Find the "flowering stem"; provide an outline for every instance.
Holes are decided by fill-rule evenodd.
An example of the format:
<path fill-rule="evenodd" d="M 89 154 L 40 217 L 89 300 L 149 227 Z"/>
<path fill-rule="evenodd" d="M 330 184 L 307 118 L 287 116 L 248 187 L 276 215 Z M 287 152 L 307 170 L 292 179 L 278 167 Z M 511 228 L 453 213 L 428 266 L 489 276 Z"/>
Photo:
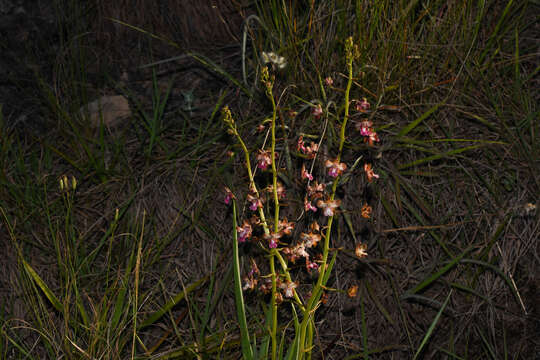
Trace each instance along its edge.
<path fill-rule="evenodd" d="M 319 277 L 305 308 L 304 314 L 300 328 L 299 341 L 299 359 L 303 359 L 306 352 L 310 353 L 311 343 L 309 333 L 309 328 L 312 318 L 318 297 L 324 285 L 325 273 L 327 269 L 327 265 L 331 232 L 334 215 L 331 215 L 328 220 L 326 234 L 324 237 L 322 265 L 320 267 Z M 346 58 L 348 70 L 348 80 L 344 98 L 344 115 L 341 127 L 339 148 L 336 161 L 339 163 L 340 161 L 345 141 L 345 132 L 346 126 L 349 116 L 349 104 L 350 90 L 352 86 L 353 74 L 353 69 L 354 51 L 352 37 L 349 37 L 346 41 L 345 47 L 346 49 Z M 337 176 L 333 182 L 330 200 L 334 200 L 337 187 L 341 176 Z M 308 335 L 308 341 L 306 344 L 306 335 Z"/>
<path fill-rule="evenodd" d="M 270 156 L 272 160 L 272 193 L 274 196 L 274 234 L 279 233 L 279 199 L 277 191 L 277 184 L 276 149 L 276 103 L 272 92 L 273 82 L 268 73 L 268 68 L 264 67 L 262 73 L 262 80 L 266 88 L 266 95 L 270 100 L 272 104 L 272 135 L 270 152 Z M 271 359 L 275 360 L 277 355 L 277 341 L 276 337 L 277 329 L 277 305 L 276 301 L 277 291 L 277 279 L 275 265 L 275 258 L 277 251 L 275 248 L 270 250 L 270 271 L 272 278 L 272 298 L 270 304 L 272 311 L 272 318 L 270 330 L 270 336 L 272 340 L 272 352 Z"/>

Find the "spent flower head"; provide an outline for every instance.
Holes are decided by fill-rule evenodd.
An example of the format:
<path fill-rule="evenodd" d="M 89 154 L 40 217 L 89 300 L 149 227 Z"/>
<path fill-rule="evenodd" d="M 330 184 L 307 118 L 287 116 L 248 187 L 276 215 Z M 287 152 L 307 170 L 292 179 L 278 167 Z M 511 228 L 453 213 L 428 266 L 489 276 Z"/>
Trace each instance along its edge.
<path fill-rule="evenodd" d="M 358 243 L 356 246 L 355 251 L 355 255 L 360 258 L 364 258 L 368 256 L 367 249 L 367 244 L 363 243 Z"/>
<path fill-rule="evenodd" d="M 366 174 L 369 183 L 373 181 L 373 178 L 379 178 L 379 175 L 375 173 L 374 172 L 371 164 L 366 163 L 365 165 L 364 163 L 364 170 Z"/>
<path fill-rule="evenodd" d="M 300 239 L 305 246 L 305 247 L 309 248 L 317 246 L 317 244 L 321 239 L 321 235 L 311 232 L 309 233 L 301 233 L 300 235 Z"/>
<path fill-rule="evenodd" d="M 291 234 L 294 229 L 295 222 L 288 222 L 286 217 L 285 219 L 279 221 L 278 226 L 279 231 L 284 235 L 288 235 L 287 236 L 291 235 Z"/>
<path fill-rule="evenodd" d="M 285 188 L 281 182 L 277 182 L 277 187 L 276 191 L 279 199 L 283 199 L 285 196 L 286 195 Z M 273 191 L 273 185 L 270 185 L 266 187 L 267 192 L 272 193 Z"/>
<path fill-rule="evenodd" d="M 372 210 L 371 206 L 370 206 L 366 203 L 365 203 L 362 208 L 361 211 L 361 216 L 364 218 L 369 219 L 371 216 Z"/>
<path fill-rule="evenodd" d="M 327 185 L 323 183 L 319 184 L 316 180 L 312 185 L 308 185 L 307 188 L 307 194 L 309 198 L 314 199 L 322 198 L 324 195 L 324 191 Z"/>

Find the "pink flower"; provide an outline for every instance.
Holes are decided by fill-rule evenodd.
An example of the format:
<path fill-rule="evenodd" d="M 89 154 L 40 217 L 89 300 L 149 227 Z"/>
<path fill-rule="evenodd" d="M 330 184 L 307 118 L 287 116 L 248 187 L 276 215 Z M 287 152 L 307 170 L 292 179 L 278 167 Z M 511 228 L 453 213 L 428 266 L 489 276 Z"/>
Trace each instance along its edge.
<path fill-rule="evenodd" d="M 373 128 L 372 130 L 373 123 L 370 121 L 366 119 L 364 119 L 364 120 L 355 124 L 356 129 L 359 130 L 361 135 L 364 136 L 370 136 L 370 133 L 371 135 Z"/>
<path fill-rule="evenodd" d="M 224 199 L 225 205 L 226 203 L 228 206 L 232 199 L 235 199 L 235 197 L 231 190 L 227 187 L 225 185 L 224 189 L 226 194 Z"/>
<path fill-rule="evenodd" d="M 376 132 L 372 131 L 371 131 L 368 137 L 363 140 L 365 141 L 366 143 L 367 141 L 369 146 L 373 146 L 374 142 L 379 142 L 380 140 Z"/>
<path fill-rule="evenodd" d="M 306 212 L 311 211 L 316 212 L 317 210 L 317 208 L 311 204 L 311 202 L 305 196 L 304 203 L 304 208 Z"/>
<path fill-rule="evenodd" d="M 255 211 L 258 209 L 263 207 L 263 204 L 261 200 L 255 196 L 251 194 L 247 194 L 247 201 L 250 203 L 249 208 L 250 210 Z"/>
<path fill-rule="evenodd" d="M 318 104 L 313 108 L 312 113 L 312 115 L 316 118 L 314 119 L 319 119 L 322 115 L 323 114 L 323 110 L 320 104 Z"/>
<path fill-rule="evenodd" d="M 379 175 L 374 173 L 373 169 L 371 164 L 366 163 L 364 166 L 364 170 L 366 173 L 366 175 L 369 183 L 373 181 L 373 178 L 379 178 Z"/>
<path fill-rule="evenodd" d="M 287 281 L 286 282 L 282 282 L 280 285 L 280 288 L 285 291 L 284 292 L 285 297 L 292 298 L 294 295 L 294 289 L 299 285 L 295 282 Z"/>
<path fill-rule="evenodd" d="M 289 222 L 288 223 L 287 218 L 283 219 L 284 220 L 279 221 L 278 227 L 283 235 L 291 235 L 292 231 L 294 228 L 294 222 Z"/>
<path fill-rule="evenodd" d="M 310 198 L 315 199 L 323 197 L 323 194 L 326 186 L 324 183 L 320 184 L 316 181 L 312 185 L 308 185 L 307 188 L 307 193 Z"/>
<path fill-rule="evenodd" d="M 318 271 L 319 269 L 319 265 L 315 262 L 311 262 L 307 257 L 306 260 L 306 270 L 307 268 L 308 272 L 311 272 L 311 270 L 315 270 Z"/>
<path fill-rule="evenodd" d="M 272 161 L 270 153 L 270 151 L 259 150 L 257 155 L 256 157 L 257 163 L 257 167 L 261 169 L 262 170 L 266 170 L 269 165 L 270 165 Z"/>
<path fill-rule="evenodd" d="M 327 160 L 325 164 L 326 168 L 328 168 L 328 175 L 335 178 L 342 174 L 346 169 L 347 167 L 345 163 L 339 163 L 337 159 L 336 159 L 332 161 L 331 160 Z"/>
<path fill-rule="evenodd" d="M 324 216 L 328 216 L 326 217 L 332 216 L 335 214 L 334 212 L 336 208 L 340 206 L 341 201 L 339 200 L 330 200 L 326 201 L 320 200 L 317 202 L 317 206 L 323 210 L 323 212 Z"/>
<path fill-rule="evenodd" d="M 286 194 L 284 186 L 279 182 L 277 182 L 277 194 L 279 199 L 283 199 L 284 198 Z M 273 187 L 274 186 L 270 185 L 266 188 L 267 192 L 272 193 L 273 191 Z"/>
<path fill-rule="evenodd" d="M 277 233 L 265 234 L 264 237 L 269 243 L 269 248 L 277 248 L 280 237 L 281 239 L 282 234 L 279 232 Z"/>
<path fill-rule="evenodd" d="M 305 247 L 309 248 L 317 246 L 317 244 L 321 239 L 321 235 L 310 232 L 311 233 L 301 233 L 300 238 L 300 239 L 305 246 Z"/>
<path fill-rule="evenodd" d="M 237 227 L 238 238 L 238 242 L 244 242 L 251 237 L 252 233 L 252 228 L 248 221 L 244 220 L 242 227 L 238 226 Z"/>
<path fill-rule="evenodd" d="M 301 176 L 302 180 L 303 180 L 307 179 L 311 181 L 313 180 L 313 176 L 309 173 L 307 171 L 304 164 L 302 166 Z"/>
<path fill-rule="evenodd" d="M 325 78 L 325 84 L 328 86 L 332 86 L 334 82 L 332 78 L 332 77 L 329 76 Z"/>
<path fill-rule="evenodd" d="M 304 153 L 306 152 L 306 149 L 305 144 L 303 140 L 303 136 L 300 136 L 297 142 L 297 151 Z"/>
<path fill-rule="evenodd" d="M 362 113 L 364 113 L 368 111 L 370 107 L 370 105 L 366 98 L 365 97 L 360 101 L 356 101 L 356 110 Z"/>
<path fill-rule="evenodd" d="M 246 276 L 242 279 L 244 279 L 244 287 L 243 285 L 242 290 L 254 290 L 257 284 L 257 279 L 253 277 Z"/>
<path fill-rule="evenodd" d="M 310 146 L 305 147 L 305 153 L 309 159 L 314 159 L 318 151 L 319 145 L 316 143 L 311 142 Z"/>

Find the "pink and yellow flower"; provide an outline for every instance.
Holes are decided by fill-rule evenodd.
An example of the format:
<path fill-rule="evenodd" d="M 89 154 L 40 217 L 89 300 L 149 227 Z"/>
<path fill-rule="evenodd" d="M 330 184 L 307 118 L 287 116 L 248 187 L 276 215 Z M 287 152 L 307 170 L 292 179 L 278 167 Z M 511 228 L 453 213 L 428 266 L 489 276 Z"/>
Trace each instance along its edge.
<path fill-rule="evenodd" d="M 338 177 L 339 176 L 347 169 L 347 165 L 345 163 L 341 163 L 336 159 L 334 160 L 326 160 L 325 165 L 328 170 L 328 175 L 334 178 Z"/>
<path fill-rule="evenodd" d="M 247 201 L 250 203 L 249 208 L 250 210 L 255 211 L 258 209 L 263 207 L 263 203 L 262 202 L 259 198 L 252 194 L 247 194 Z"/>
<path fill-rule="evenodd" d="M 297 288 L 298 284 L 299 283 L 289 281 L 287 280 L 286 282 L 282 282 L 280 285 L 280 287 L 283 291 L 284 289 L 284 296 L 288 298 L 292 298 L 294 295 L 294 289 Z"/>
<path fill-rule="evenodd" d="M 277 233 L 265 234 L 264 237 L 268 242 L 269 244 L 269 248 L 277 248 L 279 241 L 280 237 L 281 239 L 282 233 L 280 232 Z"/>
<path fill-rule="evenodd" d="M 312 211 L 315 212 L 317 211 L 317 207 L 316 207 L 309 201 L 307 197 L 305 197 L 304 202 L 304 208 L 306 212 Z"/>
<path fill-rule="evenodd" d="M 237 226 L 238 240 L 238 242 L 244 242 L 251 237 L 252 233 L 252 228 L 250 224 L 247 220 L 244 220 L 242 226 Z"/>
<path fill-rule="evenodd" d="M 335 213 L 335 209 L 340 206 L 341 202 L 341 200 L 328 200 L 326 201 L 322 200 L 318 200 L 317 205 L 317 206 L 323 210 L 323 212 L 324 216 L 328 216 L 326 217 L 333 216 Z"/>
<path fill-rule="evenodd" d="M 266 170 L 269 165 L 271 165 L 272 160 L 271 156 L 270 151 L 266 151 L 260 149 L 256 157 L 257 163 L 257 167 L 261 169 L 262 170 Z"/>
<path fill-rule="evenodd" d="M 317 244 L 321 239 L 321 235 L 310 232 L 311 233 L 301 233 L 300 235 L 300 239 L 305 246 L 305 247 L 309 248 L 317 246 Z"/>
<path fill-rule="evenodd" d="M 305 169 L 305 164 L 302 165 L 301 176 L 302 180 L 308 179 L 308 180 L 312 181 L 313 179 L 313 175 L 307 172 L 306 167 Z"/>
<path fill-rule="evenodd" d="M 370 107 L 370 104 L 365 97 L 360 101 L 356 100 L 356 110 L 362 113 L 364 113 L 368 111 Z"/>
<path fill-rule="evenodd" d="M 319 104 L 317 104 L 312 110 L 312 115 L 313 115 L 315 119 L 319 119 L 322 116 L 323 112 L 322 106 Z"/>
<path fill-rule="evenodd" d="M 225 190 L 225 196 L 224 200 L 225 204 L 229 205 L 231 201 L 232 200 L 236 198 L 235 196 L 229 188 L 225 186 L 224 188 Z"/>

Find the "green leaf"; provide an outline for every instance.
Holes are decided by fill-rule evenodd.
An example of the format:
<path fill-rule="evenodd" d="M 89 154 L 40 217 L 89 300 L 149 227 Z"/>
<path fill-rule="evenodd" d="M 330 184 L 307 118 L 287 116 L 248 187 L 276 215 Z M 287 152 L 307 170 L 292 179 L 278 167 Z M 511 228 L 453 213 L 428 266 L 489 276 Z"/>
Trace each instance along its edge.
<path fill-rule="evenodd" d="M 27 273 L 33 280 L 43 292 L 55 309 L 62 313 L 65 311 L 63 306 L 54 294 L 35 271 L 23 258 L 22 260 L 24 268 Z"/>
<path fill-rule="evenodd" d="M 452 290 L 451 290 L 445 301 L 434 319 L 430 326 L 419 347 L 413 359 L 413 360 L 417 359 L 418 355 L 420 354 L 430 337 L 443 312 L 449 301 L 450 297 L 452 293 Z"/>
<path fill-rule="evenodd" d="M 397 135 L 397 137 L 402 137 L 409 133 L 411 131 L 423 121 L 436 111 L 438 110 L 438 109 L 442 104 L 443 103 L 439 103 L 434 106 L 418 118 L 402 129 Z"/>

